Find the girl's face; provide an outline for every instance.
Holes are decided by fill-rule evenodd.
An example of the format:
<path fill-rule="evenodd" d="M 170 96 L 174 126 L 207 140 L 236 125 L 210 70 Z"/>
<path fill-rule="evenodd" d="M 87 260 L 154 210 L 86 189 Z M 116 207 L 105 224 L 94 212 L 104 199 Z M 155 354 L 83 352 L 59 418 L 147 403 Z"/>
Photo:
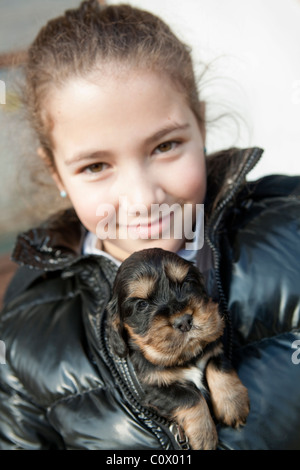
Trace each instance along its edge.
<path fill-rule="evenodd" d="M 65 189 L 79 218 L 85 227 L 98 236 L 98 246 L 122 261 L 134 251 L 152 247 L 159 247 L 175 252 L 184 244 L 183 209 L 185 205 L 192 205 L 194 221 L 196 204 L 203 203 L 206 190 L 206 175 L 202 133 L 198 122 L 181 92 L 166 77 L 150 72 L 133 71 L 118 76 L 114 73 L 91 79 L 74 79 L 51 95 L 49 109 L 53 124 L 52 133 L 56 171 L 53 175 L 59 189 Z M 178 216 L 182 227 L 182 235 L 178 240 L 178 225 L 174 236 L 175 217 L 178 223 Z M 157 212 L 157 208 L 164 208 L 163 212 Z M 175 213 L 166 209 L 176 208 Z"/>

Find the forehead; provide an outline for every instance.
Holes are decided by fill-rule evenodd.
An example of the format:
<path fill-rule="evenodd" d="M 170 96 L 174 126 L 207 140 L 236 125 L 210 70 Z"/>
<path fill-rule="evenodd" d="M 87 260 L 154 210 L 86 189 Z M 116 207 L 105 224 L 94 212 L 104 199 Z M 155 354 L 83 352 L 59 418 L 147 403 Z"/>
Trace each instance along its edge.
<path fill-rule="evenodd" d="M 164 128 L 172 122 L 183 123 L 192 122 L 193 127 L 197 128 L 197 121 L 183 93 L 166 77 L 153 72 L 132 70 L 124 79 L 124 72 L 118 76 L 114 73 L 105 72 L 103 76 L 93 76 L 89 79 L 78 78 L 70 79 L 62 88 L 54 89 L 49 98 L 47 106 L 53 123 L 52 136 L 54 144 L 56 158 L 69 158 L 75 154 L 89 150 L 107 150 L 115 153 L 120 147 L 131 150 L 132 140 L 141 141 L 160 128 Z M 116 128 L 118 133 L 118 139 L 116 139 Z"/>
<path fill-rule="evenodd" d="M 152 276 L 148 274 L 142 275 L 138 278 L 129 283 L 129 288 L 128 297 L 135 297 L 145 299 L 149 298 L 149 297 L 156 288 L 159 280 L 164 278 L 163 273 L 158 269 Z M 180 283 L 184 280 L 187 275 L 189 270 L 189 266 L 184 263 L 179 263 L 172 261 L 168 261 L 163 264 L 164 273 L 169 281 L 176 283 Z"/>

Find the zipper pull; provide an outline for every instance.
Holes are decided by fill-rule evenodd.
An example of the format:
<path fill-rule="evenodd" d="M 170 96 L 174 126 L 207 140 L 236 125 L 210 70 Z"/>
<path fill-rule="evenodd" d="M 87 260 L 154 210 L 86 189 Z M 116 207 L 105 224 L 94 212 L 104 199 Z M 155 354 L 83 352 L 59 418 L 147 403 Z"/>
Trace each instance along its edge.
<path fill-rule="evenodd" d="M 171 432 L 174 436 L 176 441 L 180 447 L 184 450 L 190 450 L 188 439 L 181 426 L 180 426 L 175 422 L 170 425 L 170 430 Z"/>

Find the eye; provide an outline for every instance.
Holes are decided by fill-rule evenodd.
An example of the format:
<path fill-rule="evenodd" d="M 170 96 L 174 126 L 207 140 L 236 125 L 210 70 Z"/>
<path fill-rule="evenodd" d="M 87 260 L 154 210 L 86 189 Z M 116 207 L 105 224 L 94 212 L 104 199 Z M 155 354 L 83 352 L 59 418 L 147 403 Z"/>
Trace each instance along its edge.
<path fill-rule="evenodd" d="M 170 151 L 175 149 L 179 143 L 179 142 L 172 141 L 168 141 L 161 144 L 157 147 L 156 148 L 154 153 L 166 153 Z"/>
<path fill-rule="evenodd" d="M 146 300 L 141 300 L 141 299 L 137 301 L 135 306 L 137 311 L 140 311 L 141 312 L 146 310 L 149 304 L 148 303 Z"/>
<path fill-rule="evenodd" d="M 88 166 L 83 169 L 83 172 L 90 174 L 96 174 L 101 172 L 108 168 L 108 164 L 106 163 L 101 162 L 99 163 L 94 163 Z"/>
<path fill-rule="evenodd" d="M 190 277 L 186 279 L 181 283 L 182 288 L 185 289 L 190 289 L 198 285 L 198 281 L 194 278 Z"/>

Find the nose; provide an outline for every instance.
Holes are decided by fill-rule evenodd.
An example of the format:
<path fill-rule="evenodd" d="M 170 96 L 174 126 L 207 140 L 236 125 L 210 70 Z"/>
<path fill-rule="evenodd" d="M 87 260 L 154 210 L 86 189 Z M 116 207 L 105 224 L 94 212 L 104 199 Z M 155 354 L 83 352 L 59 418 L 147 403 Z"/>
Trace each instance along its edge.
<path fill-rule="evenodd" d="M 157 176 L 154 175 L 145 168 L 137 165 L 131 165 L 127 170 L 120 180 L 119 191 L 119 195 L 125 197 L 128 205 L 127 209 L 129 214 L 135 215 L 136 211 L 145 208 L 150 209 L 152 204 L 161 203 L 164 199 L 164 192 L 159 183 Z"/>
<path fill-rule="evenodd" d="M 191 330 L 193 323 L 193 318 L 191 314 L 186 313 L 182 315 L 178 317 L 177 317 L 173 323 L 173 327 L 176 329 L 178 329 L 183 332 L 187 332 Z"/>

